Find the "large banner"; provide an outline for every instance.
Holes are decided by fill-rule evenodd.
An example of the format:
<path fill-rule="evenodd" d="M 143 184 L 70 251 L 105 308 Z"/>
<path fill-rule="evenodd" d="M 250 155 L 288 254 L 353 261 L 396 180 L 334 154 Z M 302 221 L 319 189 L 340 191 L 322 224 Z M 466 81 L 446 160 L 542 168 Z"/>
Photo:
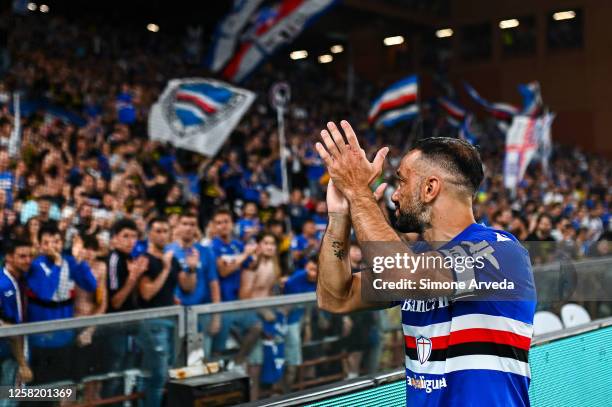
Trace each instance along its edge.
<path fill-rule="evenodd" d="M 213 72 L 217 72 L 221 70 L 233 56 L 243 30 L 263 0 L 234 0 L 233 8 L 230 12 L 218 25 L 215 32 L 212 46 L 209 52 L 207 65 Z"/>
<path fill-rule="evenodd" d="M 148 124 L 149 136 L 152 140 L 168 141 L 176 147 L 185 149 L 209 156 L 214 156 L 218 151 L 250 106 L 255 98 L 255 94 L 248 90 L 232 86 L 224 82 L 212 79 L 192 78 L 190 79 L 174 79 L 170 81 L 156 103 L 151 107 Z"/>
<path fill-rule="evenodd" d="M 539 148 L 544 167 L 547 168 L 551 142 L 550 129 L 554 116 L 553 114 L 548 113 L 538 118 L 534 118 L 527 116 L 515 116 L 509 129 L 506 134 L 506 141 L 504 169 L 504 184 L 506 188 L 514 190 L 525 174 L 527 167 L 538 151 Z"/>
<path fill-rule="evenodd" d="M 244 39 L 223 71 L 223 77 L 234 82 L 241 82 L 247 77 L 270 56 L 282 47 L 289 44 L 311 23 L 319 16 L 329 9 L 338 0 L 283 0 L 278 2 L 274 2 L 272 6 L 262 8 L 255 13 L 251 19 L 252 24 L 245 28 Z"/>

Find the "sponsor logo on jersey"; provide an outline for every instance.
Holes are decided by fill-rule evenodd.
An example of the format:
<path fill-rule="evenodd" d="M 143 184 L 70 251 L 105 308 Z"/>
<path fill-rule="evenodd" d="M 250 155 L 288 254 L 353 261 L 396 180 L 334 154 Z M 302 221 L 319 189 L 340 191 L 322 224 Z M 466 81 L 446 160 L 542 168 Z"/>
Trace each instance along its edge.
<path fill-rule="evenodd" d="M 439 390 L 447 387 L 445 376 L 439 379 L 427 379 L 423 376 L 412 376 L 414 377 L 407 376 L 407 384 L 412 387 L 416 389 L 420 389 L 425 390 L 426 393 L 430 393 L 434 390 Z"/>

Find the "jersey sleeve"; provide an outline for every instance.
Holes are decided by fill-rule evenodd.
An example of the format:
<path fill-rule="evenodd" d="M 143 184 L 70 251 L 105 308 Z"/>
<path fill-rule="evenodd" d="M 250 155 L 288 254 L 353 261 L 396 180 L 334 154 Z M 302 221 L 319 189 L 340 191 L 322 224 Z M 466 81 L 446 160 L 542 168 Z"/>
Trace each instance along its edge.
<path fill-rule="evenodd" d="M 299 238 L 301 237 L 299 236 L 295 236 L 291 241 L 291 245 L 290 247 L 292 251 L 300 251 L 304 250 L 305 246 L 303 240 Z"/>
<path fill-rule="evenodd" d="M 95 292 L 97 286 L 97 282 L 89 265 L 85 260 L 79 263 L 73 258 L 69 257 L 67 260 L 69 263 L 70 270 L 72 277 L 78 286 L 85 290 L 89 292 Z"/>
<path fill-rule="evenodd" d="M 220 242 L 215 239 L 213 239 L 211 243 L 211 250 L 213 254 L 215 259 L 219 258 L 222 255 L 221 251 L 221 247 Z"/>
<path fill-rule="evenodd" d="M 43 267 L 57 268 L 58 266 L 54 264 L 47 266 L 43 264 L 43 260 L 40 257 L 32 262 L 30 269 L 26 276 L 26 286 L 39 298 L 45 300 L 50 300 L 57 286 L 57 283 L 53 284 L 47 276 Z"/>
<path fill-rule="evenodd" d="M 16 300 L 15 293 L 10 293 L 11 289 L 8 287 L 2 286 L 4 287 L 0 287 L 0 320 L 5 321 L 3 322 L 14 324 L 22 322 L 19 317 L 19 313 L 16 307 L 18 305 Z"/>
<path fill-rule="evenodd" d="M 216 257 L 212 249 L 203 246 L 203 252 L 205 255 L 206 263 L 206 268 L 205 273 L 209 282 L 219 280 L 216 261 Z"/>

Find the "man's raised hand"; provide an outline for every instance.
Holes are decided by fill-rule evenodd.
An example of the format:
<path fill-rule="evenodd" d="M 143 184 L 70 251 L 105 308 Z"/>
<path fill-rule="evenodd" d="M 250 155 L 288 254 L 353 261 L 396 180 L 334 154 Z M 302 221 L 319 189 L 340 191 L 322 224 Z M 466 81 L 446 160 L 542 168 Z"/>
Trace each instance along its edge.
<path fill-rule="evenodd" d="M 327 186 L 326 200 L 328 212 L 329 213 L 349 214 L 349 202 L 339 190 L 335 187 L 331 178 L 330 179 Z"/>
<path fill-rule="evenodd" d="M 319 154 L 324 161 L 335 186 L 342 194 L 350 200 L 353 195 L 360 193 L 370 193 L 369 185 L 381 174 L 386 156 L 389 148 L 384 147 L 378 151 L 373 161 L 368 161 L 365 152 L 360 146 L 354 131 L 348 122 L 344 120 L 340 123 L 344 131 L 344 137 L 334 122 L 328 122 L 326 130 L 321 130 L 322 144 L 318 142 L 315 146 Z"/>

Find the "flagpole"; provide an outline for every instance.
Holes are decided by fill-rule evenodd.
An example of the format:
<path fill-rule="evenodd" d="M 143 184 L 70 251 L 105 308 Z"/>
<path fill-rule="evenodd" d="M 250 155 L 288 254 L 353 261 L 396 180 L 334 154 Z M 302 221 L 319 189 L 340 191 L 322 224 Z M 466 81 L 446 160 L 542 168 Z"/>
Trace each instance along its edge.
<path fill-rule="evenodd" d="M 287 168 L 286 162 L 287 160 L 286 152 L 285 129 L 284 112 L 289 103 L 291 96 L 290 87 L 287 82 L 277 82 L 270 88 L 270 102 L 277 112 L 278 132 L 279 140 L 281 172 L 283 203 L 287 203 L 289 199 L 289 192 Z"/>
<path fill-rule="evenodd" d="M 284 203 L 288 203 L 289 193 L 288 178 L 286 160 L 287 162 L 286 151 L 285 131 L 284 112 L 284 107 L 280 106 L 277 108 L 277 112 L 278 128 L 280 149 L 281 169 L 282 187 L 283 199 Z"/>
<path fill-rule="evenodd" d="M 278 82 L 273 84 L 270 90 L 269 95 L 271 105 L 276 109 L 277 113 L 278 131 L 280 154 L 281 175 L 282 183 L 282 199 L 283 203 L 289 203 L 289 191 L 287 167 L 287 153 L 285 131 L 285 123 L 284 116 L 285 110 L 289 103 L 291 96 L 291 90 L 288 82 Z M 291 224 L 288 215 L 285 219 L 285 227 L 287 231 L 291 231 Z M 292 270 L 292 264 L 291 260 L 288 256 L 286 266 L 288 270 Z"/>
<path fill-rule="evenodd" d="M 11 135 L 9 140 L 8 151 L 10 157 L 15 157 L 18 152 L 21 140 L 21 105 L 20 96 L 19 92 L 13 92 L 14 118 L 14 122 L 13 131 Z"/>

